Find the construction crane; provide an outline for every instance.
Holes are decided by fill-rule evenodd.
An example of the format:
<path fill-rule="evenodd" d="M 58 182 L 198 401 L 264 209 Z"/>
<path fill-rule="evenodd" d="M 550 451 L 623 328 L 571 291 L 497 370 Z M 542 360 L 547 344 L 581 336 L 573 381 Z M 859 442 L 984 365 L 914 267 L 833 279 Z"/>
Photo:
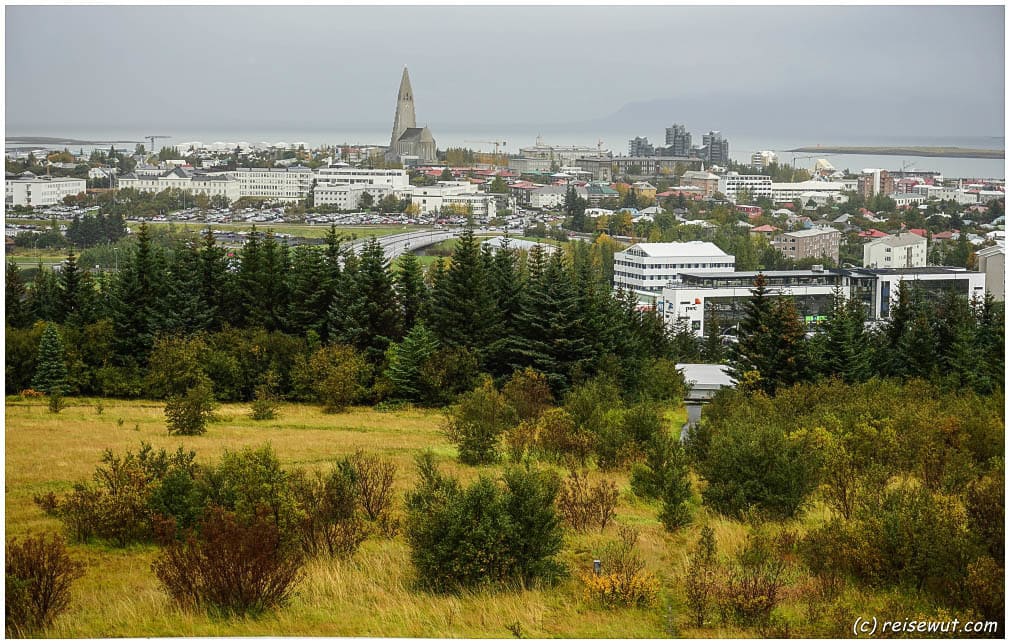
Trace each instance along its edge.
<path fill-rule="evenodd" d="M 155 139 L 172 138 L 171 136 L 167 135 L 148 135 L 144 137 L 144 138 L 150 141 L 151 148 L 150 149 L 150 154 L 154 154 Z"/>
<path fill-rule="evenodd" d="M 500 141 L 497 140 L 491 141 L 465 140 L 464 143 L 494 144 L 494 158 L 495 163 L 491 164 L 493 165 L 497 162 L 499 150 L 499 146 L 504 147 L 508 144 L 504 140 Z"/>

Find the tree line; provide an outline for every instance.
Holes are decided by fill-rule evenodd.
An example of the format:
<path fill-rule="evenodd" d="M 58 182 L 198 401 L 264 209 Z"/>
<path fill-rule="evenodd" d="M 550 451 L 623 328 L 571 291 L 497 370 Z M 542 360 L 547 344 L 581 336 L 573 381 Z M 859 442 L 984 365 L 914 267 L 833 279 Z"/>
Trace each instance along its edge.
<path fill-rule="evenodd" d="M 81 267 L 72 251 L 58 273 L 42 269 L 29 289 L 16 265 L 7 264 L 7 390 L 21 390 L 31 384 L 44 322 L 59 325 L 68 369 L 67 393 L 131 396 L 157 393 L 151 385 L 152 355 L 163 364 L 180 364 L 163 358 L 172 349 L 194 356 L 222 400 L 248 400 L 269 371 L 278 379 L 279 394 L 299 399 L 312 395 L 299 390 L 298 364 L 307 365 L 318 351 L 335 345 L 348 346 L 364 361 L 359 401 L 376 402 L 392 397 L 442 405 L 452 393 L 471 389 L 482 372 L 500 382 L 527 366 L 544 373 L 556 396 L 600 373 L 612 376 L 627 391 L 637 391 L 653 360 L 679 358 L 676 340 L 653 311 L 640 311 L 632 294 L 614 294 L 605 276 L 601 252 L 585 242 L 551 254 L 538 247 L 524 255 L 511 248 L 492 253 L 467 229 L 447 263 L 440 258 L 425 274 L 416 256 L 404 255 L 392 267 L 377 240 L 370 240 L 357 255 L 333 227 L 322 246 L 288 248 L 268 232 L 253 231 L 242 250 L 233 253 L 219 246 L 211 231 L 164 248 L 154 243 L 147 227 L 141 224 L 134 247 L 122 249 L 119 272 L 94 275 Z M 391 365 L 418 378 L 411 386 L 395 386 L 383 375 Z M 167 343 L 167 338 L 185 338 L 182 348 Z"/>

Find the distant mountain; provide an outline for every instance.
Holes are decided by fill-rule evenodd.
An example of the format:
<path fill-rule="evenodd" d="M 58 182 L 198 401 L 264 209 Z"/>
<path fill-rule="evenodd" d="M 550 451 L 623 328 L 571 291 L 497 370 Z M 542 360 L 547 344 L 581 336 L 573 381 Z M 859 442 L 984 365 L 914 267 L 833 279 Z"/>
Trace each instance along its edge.
<path fill-rule="evenodd" d="M 1004 136 L 1003 120 L 992 120 L 992 106 L 973 105 L 957 95 L 921 97 L 887 94 L 870 97 L 855 92 L 832 95 L 795 91 L 770 96 L 749 96 L 738 94 L 727 94 L 698 97 L 666 98 L 629 102 L 612 114 L 574 125 L 604 131 L 632 129 L 642 135 L 657 138 L 673 123 L 683 123 L 696 137 L 709 130 L 721 130 L 729 136 L 737 134 L 801 137 L 815 137 L 818 141 L 835 136 L 842 140 L 856 137 L 955 136 L 968 132 L 978 136 Z"/>

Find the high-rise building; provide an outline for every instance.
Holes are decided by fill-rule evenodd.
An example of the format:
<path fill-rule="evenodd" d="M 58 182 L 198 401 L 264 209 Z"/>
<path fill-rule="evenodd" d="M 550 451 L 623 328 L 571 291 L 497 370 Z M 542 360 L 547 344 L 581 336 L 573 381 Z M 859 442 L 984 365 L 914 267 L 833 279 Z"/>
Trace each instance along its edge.
<path fill-rule="evenodd" d="M 864 198 L 870 198 L 878 194 L 891 195 L 894 191 L 894 179 L 887 170 L 877 169 L 864 169 L 862 173 L 858 178 L 858 192 Z"/>
<path fill-rule="evenodd" d="M 654 146 L 650 143 L 647 138 L 641 137 L 636 137 L 633 139 L 629 140 L 629 156 L 634 157 L 639 157 L 654 156 L 655 152 Z"/>
<path fill-rule="evenodd" d="M 751 167 L 757 170 L 762 170 L 772 163 L 776 163 L 778 160 L 776 153 L 772 151 L 759 151 L 752 154 L 751 161 Z"/>
<path fill-rule="evenodd" d="M 416 127 L 416 123 L 413 94 L 406 66 L 403 71 L 399 88 L 390 145 L 386 155 L 387 159 L 394 160 L 399 160 L 405 157 L 414 157 L 423 162 L 436 161 L 436 145 L 428 126 L 421 128 Z"/>
<path fill-rule="evenodd" d="M 674 124 L 670 127 L 666 128 L 666 133 L 665 142 L 667 147 L 666 154 L 670 156 L 689 156 L 692 148 L 691 135 L 686 129 L 686 126 L 679 124 Z"/>
<path fill-rule="evenodd" d="M 703 156 L 709 164 L 718 165 L 724 165 L 730 160 L 729 149 L 729 144 L 728 140 L 724 139 L 719 131 L 711 131 L 703 135 Z"/>

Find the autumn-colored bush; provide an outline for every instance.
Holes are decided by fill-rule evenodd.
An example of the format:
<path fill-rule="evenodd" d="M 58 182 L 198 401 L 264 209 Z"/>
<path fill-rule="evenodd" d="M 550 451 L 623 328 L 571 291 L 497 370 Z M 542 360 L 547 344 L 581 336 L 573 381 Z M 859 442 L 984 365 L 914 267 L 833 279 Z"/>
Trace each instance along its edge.
<path fill-rule="evenodd" d="M 612 480 L 602 479 L 595 484 L 590 484 L 587 471 L 571 470 L 558 495 L 558 507 L 561 515 L 569 526 L 582 533 L 596 527 L 602 532 L 613 519 L 619 494 L 616 485 Z"/>
<path fill-rule="evenodd" d="M 83 574 L 83 566 L 71 559 L 61 538 L 55 535 L 42 535 L 21 540 L 14 538 L 6 543 L 5 564 L 5 636 L 20 638 L 26 637 L 51 624 L 55 617 L 67 608 L 70 598 L 70 588 L 73 582 Z"/>
<path fill-rule="evenodd" d="M 251 521 L 241 519 L 237 514 L 212 506 L 204 518 L 199 533 L 192 533 L 184 540 L 172 544 L 152 563 L 152 569 L 163 587 L 173 600 L 186 609 L 197 609 L 224 615 L 258 614 L 262 611 L 282 606 L 289 601 L 300 578 L 303 559 L 299 551 L 284 544 L 276 523 L 269 515 L 269 510 L 262 507 Z"/>
<path fill-rule="evenodd" d="M 652 573 L 645 570 L 645 563 L 637 549 L 638 532 L 633 529 L 623 526 L 619 533 L 619 540 L 608 544 L 600 553 L 601 573 L 585 572 L 580 575 L 586 599 L 600 604 L 605 607 L 621 606 L 648 607 L 654 603 L 660 587 L 658 580 Z"/>

